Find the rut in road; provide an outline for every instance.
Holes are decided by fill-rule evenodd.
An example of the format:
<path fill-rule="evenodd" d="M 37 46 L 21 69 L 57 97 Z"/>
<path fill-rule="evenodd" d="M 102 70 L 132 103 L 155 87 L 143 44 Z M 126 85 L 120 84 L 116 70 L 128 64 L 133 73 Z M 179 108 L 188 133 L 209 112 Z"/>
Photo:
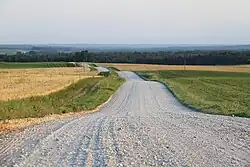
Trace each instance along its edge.
<path fill-rule="evenodd" d="M 155 82 L 145 81 L 132 72 L 119 72 L 119 75 L 127 80 L 113 96 L 109 102 L 97 112 L 83 116 L 77 116 L 43 124 L 28 128 L 20 132 L 15 132 L 5 135 L 0 136 L 0 162 L 1 166 L 82 166 L 182 166 L 248 166 L 250 162 L 250 123 L 249 119 L 223 116 L 218 116 L 199 113 L 191 111 L 180 104 L 166 89 L 162 84 Z"/>

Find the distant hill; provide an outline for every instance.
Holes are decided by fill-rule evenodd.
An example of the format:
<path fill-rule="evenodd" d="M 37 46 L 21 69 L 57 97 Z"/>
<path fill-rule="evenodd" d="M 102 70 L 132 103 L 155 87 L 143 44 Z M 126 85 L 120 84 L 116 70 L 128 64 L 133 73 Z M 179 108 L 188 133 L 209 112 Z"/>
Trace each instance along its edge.
<path fill-rule="evenodd" d="M 250 45 L 170 45 L 158 44 L 160 45 L 154 44 L 101 44 L 59 44 L 33 45 L 30 44 L 26 45 L 0 45 L 0 53 L 4 53 L 8 54 L 10 53 L 14 53 L 19 50 L 24 51 L 28 51 L 33 50 L 43 52 L 73 52 L 83 50 L 87 50 L 90 52 L 102 52 L 123 51 L 139 51 L 144 52 L 142 51 L 148 52 L 169 51 L 184 51 L 199 50 L 203 51 L 206 50 L 210 51 L 215 50 L 215 51 L 220 50 L 250 50 Z"/>
<path fill-rule="evenodd" d="M 181 45 L 167 44 L 52 44 L 48 45 L 42 45 L 40 46 L 55 47 L 78 48 L 87 49 L 85 50 L 94 51 L 163 51 L 190 50 L 250 50 L 250 45 L 191 45 L 185 44 Z"/>
<path fill-rule="evenodd" d="M 32 45 L 26 45 L 12 44 L 14 45 L 8 44 L 0 44 L 0 49 L 17 49 L 24 50 L 28 50 L 32 48 Z"/>

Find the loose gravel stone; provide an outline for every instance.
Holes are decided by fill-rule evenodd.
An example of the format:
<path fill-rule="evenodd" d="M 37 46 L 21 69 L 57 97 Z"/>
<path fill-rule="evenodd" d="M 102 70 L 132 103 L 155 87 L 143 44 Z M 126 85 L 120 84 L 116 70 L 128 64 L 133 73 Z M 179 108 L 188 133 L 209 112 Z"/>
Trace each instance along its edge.
<path fill-rule="evenodd" d="M 143 166 L 197 166 L 201 167 L 210 166 L 249 166 L 250 162 L 250 119 L 244 118 L 210 115 L 191 111 L 180 104 L 165 88 L 161 83 L 145 81 L 132 72 L 119 72 L 119 75 L 127 80 L 104 107 L 101 108 L 99 112 L 83 116 L 77 116 L 30 127 L 22 131 L 14 132 L 0 136 L 0 162 L 1 166 L 87 166 L 130 166 L 134 167 Z"/>

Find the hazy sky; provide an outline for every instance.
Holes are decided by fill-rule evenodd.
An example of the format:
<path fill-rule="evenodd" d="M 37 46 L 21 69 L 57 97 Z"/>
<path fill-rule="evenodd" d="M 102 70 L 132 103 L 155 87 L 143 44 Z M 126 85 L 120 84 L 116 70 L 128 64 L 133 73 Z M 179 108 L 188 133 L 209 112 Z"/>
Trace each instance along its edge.
<path fill-rule="evenodd" d="M 62 43 L 89 43 L 112 44 L 211 44 L 250 44 L 250 0 L 0 0 L 0 43 L 27 43 L 31 44 Z"/>

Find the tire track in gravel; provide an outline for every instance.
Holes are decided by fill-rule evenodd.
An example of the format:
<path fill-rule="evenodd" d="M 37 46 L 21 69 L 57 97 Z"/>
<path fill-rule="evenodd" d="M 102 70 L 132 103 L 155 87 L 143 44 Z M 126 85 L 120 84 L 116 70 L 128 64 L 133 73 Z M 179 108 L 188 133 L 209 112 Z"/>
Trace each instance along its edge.
<path fill-rule="evenodd" d="M 245 166 L 250 166 L 250 119 L 222 116 L 204 114 L 193 111 L 181 105 L 165 87 L 165 86 L 157 82 L 145 81 L 132 72 L 119 72 L 119 75 L 127 80 L 112 97 L 109 102 L 102 107 L 99 112 L 94 113 L 83 116 L 74 117 L 35 126 L 27 128 L 23 131 L 15 132 L 0 136 L 0 166 L 87 166 L 155 166 Z"/>
<path fill-rule="evenodd" d="M 98 123 L 97 128 L 94 134 L 92 146 L 93 154 L 92 152 L 93 156 L 93 161 L 92 166 L 94 167 L 103 166 L 107 166 L 107 163 L 105 159 L 105 154 L 102 138 L 102 134 L 103 136 L 102 132 L 103 132 L 102 128 L 103 128 L 102 126 L 105 120 L 105 117 Z"/>
<path fill-rule="evenodd" d="M 90 122 L 86 127 L 86 131 L 84 135 L 82 135 L 80 140 L 76 147 L 73 155 L 72 156 L 72 167 L 77 166 L 85 166 L 85 164 L 87 160 L 88 154 L 88 150 L 90 146 L 90 144 L 92 137 L 93 134 L 92 133 L 94 130 L 94 125 L 96 125 L 92 122 Z M 95 120 L 98 121 L 100 120 Z"/>
<path fill-rule="evenodd" d="M 57 164 L 58 164 L 60 167 L 63 162 L 64 161 L 68 163 L 66 164 L 70 164 L 70 159 L 71 155 L 72 155 L 77 143 L 79 143 L 79 139 L 77 135 L 79 132 L 84 130 L 80 125 L 80 123 L 86 126 L 88 122 L 84 122 L 81 120 L 89 120 L 90 115 L 85 117 L 83 117 L 77 118 L 67 124 L 66 124 L 43 139 L 37 144 L 34 150 L 29 157 L 28 157 L 19 165 L 22 166 L 37 166 L 37 164 L 44 164 L 46 167 L 48 163 L 48 165 L 53 166 Z M 55 157 L 51 157 L 52 154 Z"/>
<path fill-rule="evenodd" d="M 16 164 L 29 155 L 34 150 L 34 146 L 38 144 L 39 142 L 52 133 L 53 133 L 62 127 L 66 124 L 70 123 L 74 118 L 75 117 L 71 118 L 68 118 L 63 121 L 57 121 L 56 123 L 52 122 L 49 122 L 42 125 L 36 126 L 39 128 L 29 128 L 22 131 L 12 132 L 8 134 L 0 136 L 0 149 L 3 153 L 0 153 L 0 164 L 8 164 L 8 166 L 12 166 Z M 6 149 L 7 149 L 7 153 L 2 151 Z"/>

